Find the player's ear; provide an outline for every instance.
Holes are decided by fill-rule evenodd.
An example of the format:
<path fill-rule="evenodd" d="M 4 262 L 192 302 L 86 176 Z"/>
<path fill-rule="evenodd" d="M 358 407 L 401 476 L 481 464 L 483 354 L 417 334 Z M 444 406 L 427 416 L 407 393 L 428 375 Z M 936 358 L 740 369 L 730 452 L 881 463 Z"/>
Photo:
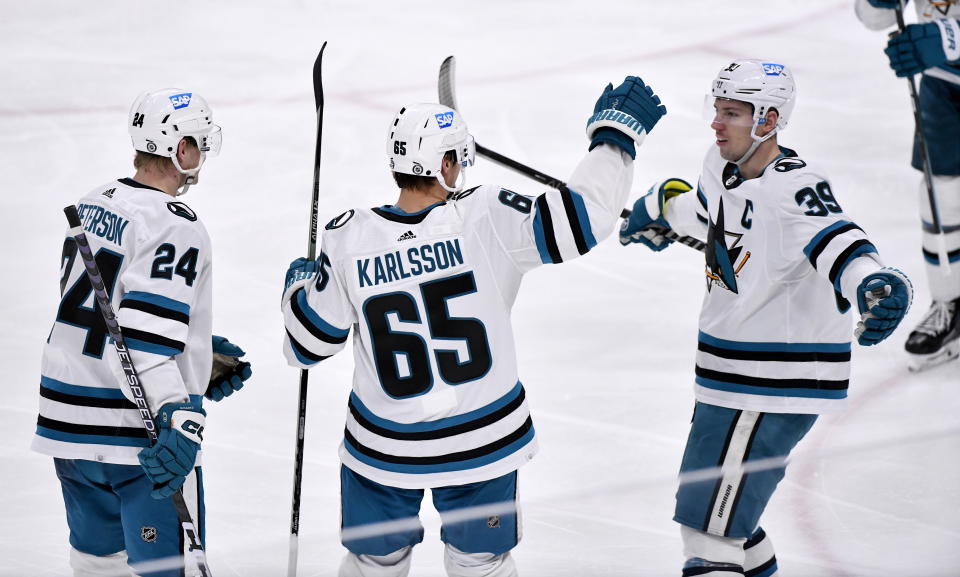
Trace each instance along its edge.
<path fill-rule="evenodd" d="M 779 113 L 776 108 L 770 108 L 766 113 L 764 117 L 765 121 L 763 125 L 759 127 L 760 135 L 764 136 L 772 131 L 776 128 L 779 117 Z"/>

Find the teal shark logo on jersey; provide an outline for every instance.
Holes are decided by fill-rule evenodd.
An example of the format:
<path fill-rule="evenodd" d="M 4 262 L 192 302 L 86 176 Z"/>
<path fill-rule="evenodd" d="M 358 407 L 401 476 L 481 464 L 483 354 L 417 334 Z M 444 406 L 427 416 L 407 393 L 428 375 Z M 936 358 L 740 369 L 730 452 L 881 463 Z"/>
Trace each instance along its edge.
<path fill-rule="evenodd" d="M 739 245 L 744 234 L 725 230 L 723 198 L 719 202 L 716 222 L 711 216 L 709 226 L 706 250 L 706 264 L 707 290 L 711 290 L 714 284 L 738 294 L 737 275 L 750 257 L 750 251 L 744 251 L 744 247 Z M 727 237 L 731 237 L 732 241 L 728 247 Z"/>

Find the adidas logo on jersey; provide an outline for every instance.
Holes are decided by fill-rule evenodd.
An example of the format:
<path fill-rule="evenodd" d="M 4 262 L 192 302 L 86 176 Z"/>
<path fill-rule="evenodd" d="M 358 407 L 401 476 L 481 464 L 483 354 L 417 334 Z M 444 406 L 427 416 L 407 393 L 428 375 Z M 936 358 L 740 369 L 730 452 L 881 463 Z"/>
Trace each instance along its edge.
<path fill-rule="evenodd" d="M 413 231 L 408 230 L 396 240 L 401 241 L 408 240 L 417 238 Z"/>

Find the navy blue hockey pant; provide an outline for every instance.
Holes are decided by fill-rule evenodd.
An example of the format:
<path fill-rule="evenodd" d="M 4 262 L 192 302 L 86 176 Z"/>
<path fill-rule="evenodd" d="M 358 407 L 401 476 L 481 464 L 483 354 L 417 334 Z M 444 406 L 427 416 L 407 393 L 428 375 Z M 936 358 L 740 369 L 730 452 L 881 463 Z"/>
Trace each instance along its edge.
<path fill-rule="evenodd" d="M 818 415 L 756 412 L 732 409 L 697 402 L 681 466 L 681 483 L 676 496 L 675 522 L 715 535 L 734 538 L 751 538 L 758 527 L 761 514 L 785 472 L 785 465 L 781 463 L 812 426 Z M 762 460 L 759 471 L 751 472 L 728 471 L 712 475 L 724 469 Z"/>
<path fill-rule="evenodd" d="M 475 483 L 431 489 L 433 502 L 442 519 L 441 540 L 464 552 L 501 554 L 517 546 L 520 535 L 517 512 L 517 471 L 497 478 Z M 341 480 L 342 529 L 348 529 L 370 524 L 401 520 L 417 519 L 425 489 L 404 489 L 379 484 L 342 465 Z M 421 524 L 418 528 L 406 529 L 349 540 L 343 538 L 343 544 L 351 553 L 381 556 L 422 542 L 424 532 Z M 497 510 L 503 506 L 509 510 L 462 521 L 449 519 L 449 515 L 467 507 L 479 507 L 492 504 Z"/>
<path fill-rule="evenodd" d="M 149 496 L 153 486 L 140 465 L 122 465 L 83 460 L 54 458 L 55 468 L 61 483 L 70 535 L 69 540 L 73 548 L 84 553 L 103 556 L 126 550 L 129 564 L 169 558 L 174 562 L 184 554 L 184 538 L 172 498 L 158 500 Z M 202 479 L 201 467 L 196 467 L 196 493 L 187 495 L 186 487 L 191 484 L 188 477 L 184 495 L 188 507 L 196 501 L 198 530 L 202 544 L 205 536 Z M 183 568 L 162 571 L 142 572 L 143 577 L 179 577 L 183 575 Z"/>

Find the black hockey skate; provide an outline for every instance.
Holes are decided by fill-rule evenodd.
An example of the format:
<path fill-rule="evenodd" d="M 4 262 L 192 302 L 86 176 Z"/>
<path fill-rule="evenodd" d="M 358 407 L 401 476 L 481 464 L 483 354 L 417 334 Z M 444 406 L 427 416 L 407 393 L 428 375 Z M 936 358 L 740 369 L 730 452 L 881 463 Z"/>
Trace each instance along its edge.
<path fill-rule="evenodd" d="M 918 372 L 960 357 L 960 298 L 946 302 L 934 302 L 925 317 L 910 334 L 905 344 L 905 349 L 910 355 L 908 366 L 911 371 Z"/>

